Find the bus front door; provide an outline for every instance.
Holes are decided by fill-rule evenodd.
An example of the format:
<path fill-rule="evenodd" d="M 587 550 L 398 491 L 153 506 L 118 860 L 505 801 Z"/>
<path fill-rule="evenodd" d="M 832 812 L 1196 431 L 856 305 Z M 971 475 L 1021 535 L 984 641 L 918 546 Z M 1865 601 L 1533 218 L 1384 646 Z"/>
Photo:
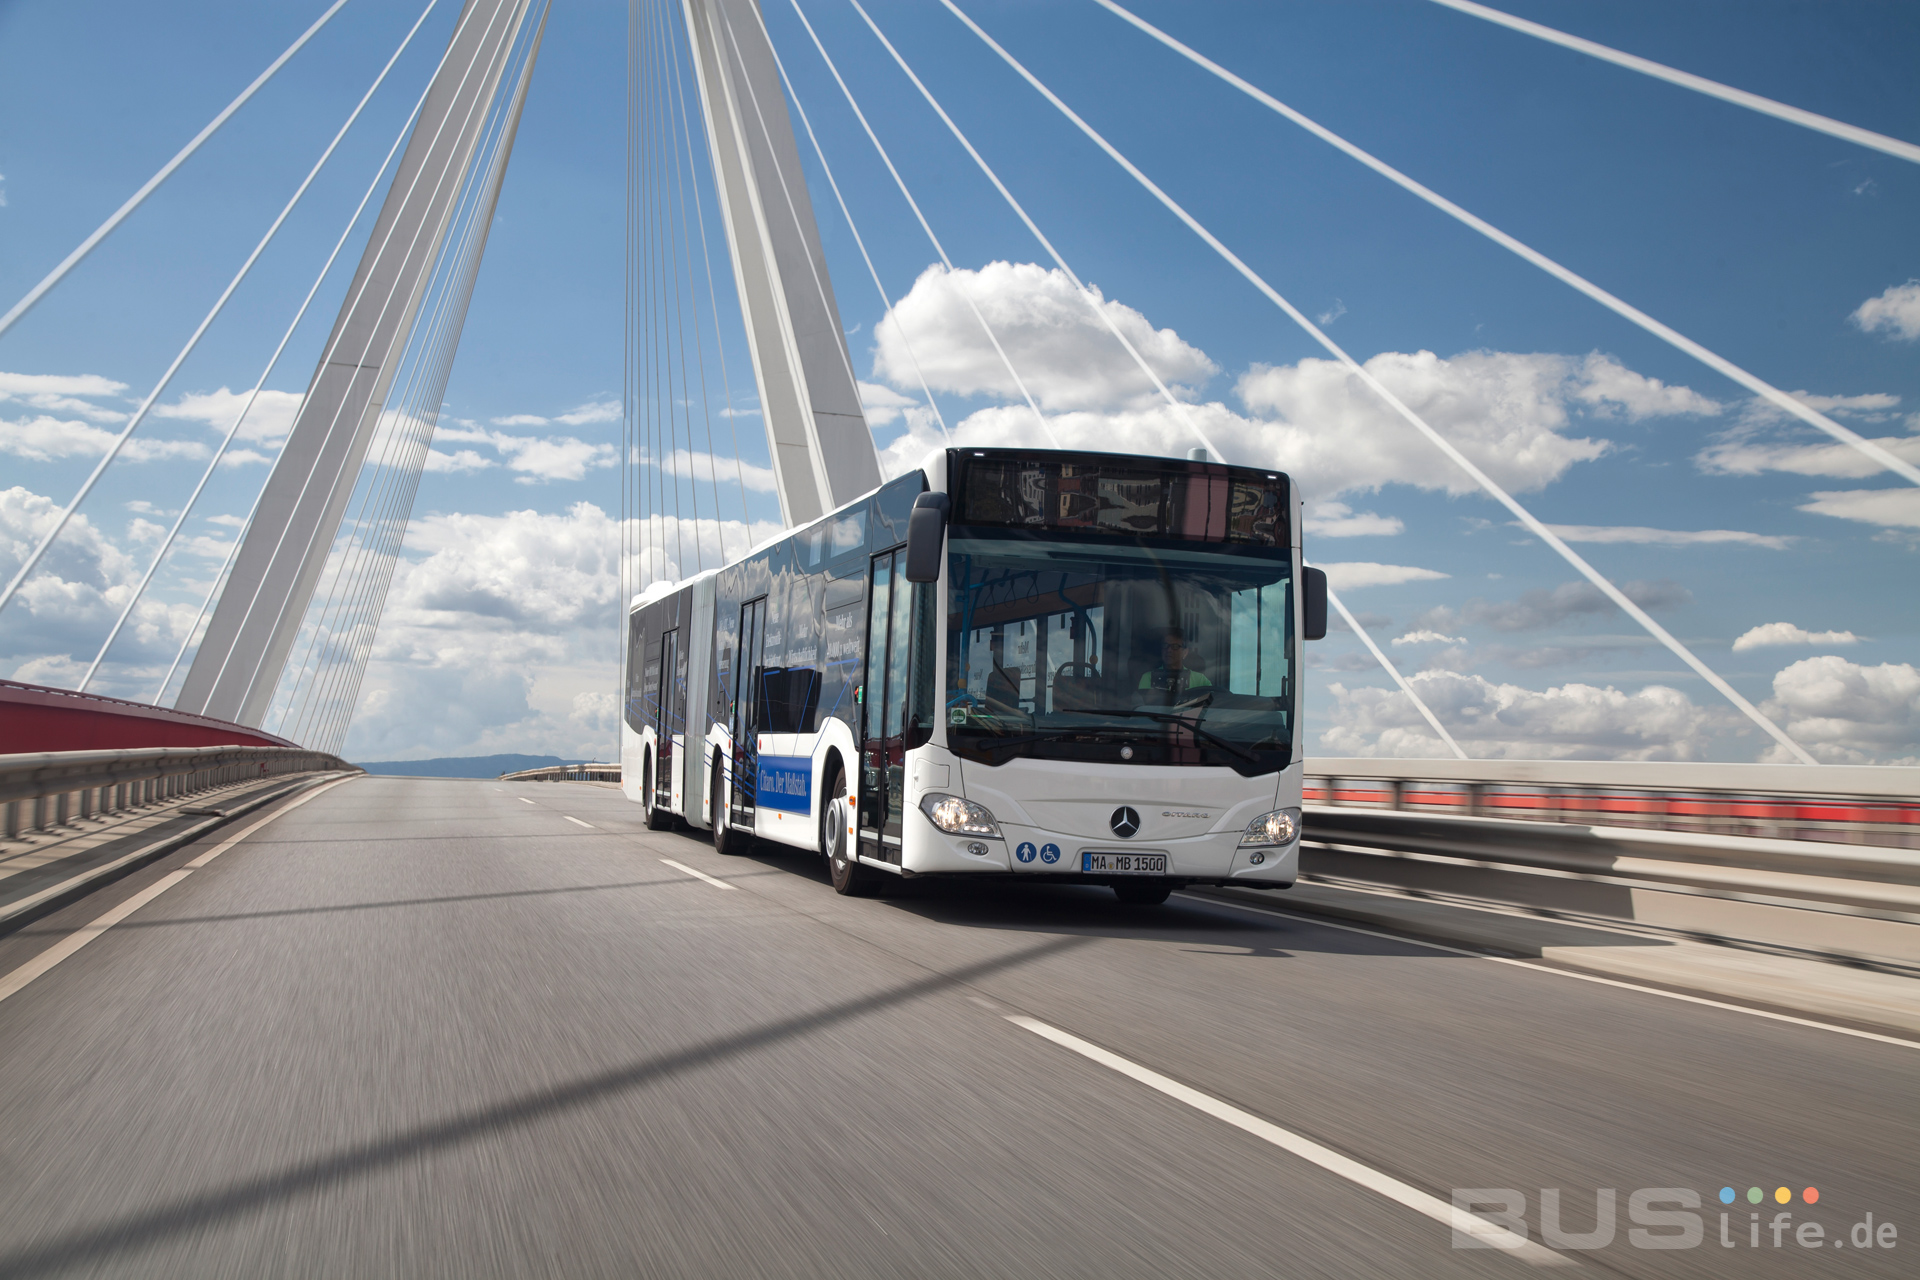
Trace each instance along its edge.
<path fill-rule="evenodd" d="M 765 701 L 763 654 L 767 602 L 765 596 L 742 605 L 732 724 L 733 757 L 729 789 L 729 809 L 732 823 L 750 830 L 755 822 L 758 767 L 758 740 Z"/>
<path fill-rule="evenodd" d="M 912 586 L 904 579 L 904 548 L 873 557 L 867 633 L 867 653 L 861 696 L 863 734 L 861 784 L 859 789 L 860 853 L 898 865 L 901 860 L 902 807 L 905 793 L 904 762 L 906 708 L 911 647 Z"/>
<path fill-rule="evenodd" d="M 678 667 L 678 629 L 663 633 L 657 701 L 658 714 L 653 805 L 660 808 L 671 808 L 676 735 L 682 732 L 683 713 L 680 683 L 676 678 Z"/>

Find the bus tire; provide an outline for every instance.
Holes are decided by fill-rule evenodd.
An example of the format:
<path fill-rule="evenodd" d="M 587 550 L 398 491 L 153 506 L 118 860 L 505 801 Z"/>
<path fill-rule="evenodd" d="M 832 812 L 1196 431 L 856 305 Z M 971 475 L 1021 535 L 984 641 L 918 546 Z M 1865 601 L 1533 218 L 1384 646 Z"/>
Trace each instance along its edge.
<path fill-rule="evenodd" d="M 652 755 L 650 751 L 646 756 L 643 771 L 643 794 L 645 807 L 645 824 L 648 829 L 657 831 L 665 828 L 669 825 L 668 814 L 655 806 L 655 797 L 656 793 Z"/>
<path fill-rule="evenodd" d="M 1110 886 L 1121 903 L 1130 906 L 1151 906 L 1165 903 L 1173 888 L 1165 882 L 1146 881 L 1123 881 L 1114 883 Z"/>
<path fill-rule="evenodd" d="M 832 885 L 838 894 L 849 896 L 869 896 L 879 888 L 877 873 L 856 861 L 854 841 L 847 831 L 854 821 L 847 800 L 847 789 L 844 770 L 836 768 L 825 790 L 828 799 L 822 810 L 820 840 L 822 851 L 826 857 Z"/>
<path fill-rule="evenodd" d="M 710 812 L 712 840 L 716 853 L 722 856 L 733 856 L 745 853 L 749 837 L 745 833 L 734 830 L 730 825 L 728 800 L 723 787 L 723 772 L 720 761 L 716 758 L 713 770 L 712 802 Z"/>

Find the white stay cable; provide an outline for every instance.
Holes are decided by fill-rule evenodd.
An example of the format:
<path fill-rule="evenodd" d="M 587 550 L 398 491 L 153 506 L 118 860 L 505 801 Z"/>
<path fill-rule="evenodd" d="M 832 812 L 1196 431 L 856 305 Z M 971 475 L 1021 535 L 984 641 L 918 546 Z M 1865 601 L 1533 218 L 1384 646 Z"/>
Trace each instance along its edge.
<path fill-rule="evenodd" d="M 791 0 L 795 11 L 861 125 L 951 276 L 956 268 L 855 99 L 850 89 L 796 0 Z M 969 308 L 1038 421 L 1049 443 L 1057 448 L 1061 445 L 988 322 L 965 290 L 954 285 L 954 290 Z"/>
<path fill-rule="evenodd" d="M 868 23 L 902 68 L 1021 219 L 1075 285 L 1084 301 L 1099 315 L 1139 368 L 1147 375 L 1177 416 L 1217 460 L 1225 461 L 1225 455 L 1191 418 L 1185 403 L 1178 401 L 1133 345 L 1115 325 L 1097 298 L 1087 289 L 1028 214 L 883 35 L 868 17 Z M 1467 758 L 1435 715 L 1365 630 L 1329 590 L 1329 596 L 1347 622 L 1423 716 L 1459 758 Z M 993 39 L 952 4 L 944 0 L 945 6 L 1004 58 L 1005 52 Z M 856 9 L 861 9 L 858 0 L 852 0 Z"/>
<path fill-rule="evenodd" d="M 164 539 L 135 591 L 129 599 L 79 684 L 78 690 L 84 692 L 99 668 L 108 650 L 118 635 L 170 550 L 181 528 L 236 435 L 293 331 L 291 325 L 241 410 L 234 420 L 178 517 Z M 429 0 L 426 7 L 316 162 L 261 242 L 262 249 L 305 193 L 355 122 L 439 1 Z M 297 325 L 313 295 L 311 291 L 294 319 Z"/>
<path fill-rule="evenodd" d="M 1920 146 L 1695 75 L 1466 0 L 1433 0 L 1438 4 L 1598 59 L 1773 117 L 1912 162 L 1920 163 Z"/>
<path fill-rule="evenodd" d="M 1104 324 L 1170 406 L 1189 432 L 1199 438 L 1214 458 L 1225 461 L 1225 455 L 1191 416 L 1186 405 L 1175 398 L 1169 388 L 1115 323 L 1104 304 L 1081 280 L 1022 206 L 876 24 L 858 0 L 848 0 L 854 8 L 960 144 L 1070 281 L 1084 302 Z M 971 27 L 972 21 L 948 0 L 942 0 L 947 8 Z M 976 27 L 976 33 L 991 45 L 995 43 Z"/>
<path fill-rule="evenodd" d="M 1194 233 L 1384 401 L 1398 416 L 1415 428 L 1583 576 L 1800 761 L 1811 765 L 1819 762 L 1596 569 L 1432 427 L 1248 265 L 1004 49 L 989 41 L 999 56 Z"/>
<path fill-rule="evenodd" d="M 788 95 L 801 119 L 809 140 L 880 297 L 887 319 L 892 320 L 912 363 L 918 381 L 944 438 L 951 444 L 952 436 L 932 394 L 913 347 L 901 322 L 895 317 L 893 305 L 874 264 L 803 106 L 778 54 L 769 41 L 776 67 Z"/>
<path fill-rule="evenodd" d="M 75 495 L 0 595 L 0 609 L 4 609 L 31 574 L 78 508 L 142 422 L 230 299 L 279 230 L 312 181 L 314 174 L 310 173 L 229 282 L 223 291 Z"/>
<path fill-rule="evenodd" d="M 430 89 L 434 76 L 429 76 L 428 87 L 423 90 L 370 183 L 270 359 L 254 385 L 245 404 L 227 433 L 229 442 L 250 411 L 268 379 L 342 250 L 394 157 L 408 137 Z M 231 565 L 253 515 L 252 509 L 240 527 L 220 572 L 216 575 L 194 623 L 189 629 L 166 676 L 151 700 L 154 705 L 158 705 L 193 640 Z M 448 52 L 442 54 L 442 65 L 451 51 L 451 41 Z M 260 498 L 256 494 L 255 507 Z"/>
<path fill-rule="evenodd" d="M 1329 602 L 1387 672 L 1431 727 L 1458 759 L 1464 760 L 1469 758 L 1423 699 L 1415 692 L 1410 683 L 1389 659 L 1329 585 L 1326 593 Z"/>
<path fill-rule="evenodd" d="M 1094 1 L 1169 48 L 1448 215 L 1760 397 L 1854 449 L 1912 483 L 1920 486 L 1920 469 L 1661 322 L 1444 197 L 1256 87 L 1111 0 Z"/>
<path fill-rule="evenodd" d="M 8 329 L 85 258 L 160 185 L 193 154 L 337 13 L 347 0 L 336 1 L 287 49 L 104 222 L 0 319 L 0 335 Z"/>

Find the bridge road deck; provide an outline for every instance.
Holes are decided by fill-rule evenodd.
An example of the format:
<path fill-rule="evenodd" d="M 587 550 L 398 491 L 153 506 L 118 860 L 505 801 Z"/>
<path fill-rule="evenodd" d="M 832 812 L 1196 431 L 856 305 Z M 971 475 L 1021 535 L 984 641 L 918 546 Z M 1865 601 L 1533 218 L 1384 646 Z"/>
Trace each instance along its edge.
<path fill-rule="evenodd" d="M 1581 1265 L 1630 1276 L 1907 1275 L 1920 1173 L 1913 1100 L 1920 1052 L 1188 897 L 1142 912 L 1097 889 L 910 886 L 877 901 L 836 897 L 813 862 L 785 852 L 723 860 L 692 835 L 645 832 L 638 809 L 605 787 L 361 777 L 335 787 L 204 866 L 0 1004 L 0 1276 L 1133 1276 L 1476 1276 L 1527 1271 L 1508 1255 L 1451 1250 L 1444 1226 L 1015 1026 L 1006 1014 L 1040 1019 L 1445 1199 L 1453 1187 L 1524 1188 L 1537 1239 L 1539 1189 L 1563 1188 L 1568 1230 L 1589 1226 L 1597 1187 L 1620 1189 L 1620 1237 Z M 1905 1251 L 1747 1246 L 1747 1204 L 1733 1205 L 1734 1249 L 1719 1246 L 1715 1191 L 1792 1185 L 1795 1215 L 1840 1233 L 1866 1213 L 1898 1223 Z M 231 833 L 219 833 L 0 941 L 4 975 Z M 1628 1193 L 1661 1185 L 1701 1191 L 1707 1239 L 1686 1252 L 1647 1252 L 1626 1243 Z"/>

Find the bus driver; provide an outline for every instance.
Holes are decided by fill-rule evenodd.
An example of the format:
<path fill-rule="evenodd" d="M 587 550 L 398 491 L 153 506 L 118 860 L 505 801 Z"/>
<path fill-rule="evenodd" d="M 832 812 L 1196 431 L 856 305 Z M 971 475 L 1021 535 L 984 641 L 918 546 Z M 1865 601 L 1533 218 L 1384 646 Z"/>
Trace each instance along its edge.
<path fill-rule="evenodd" d="M 1192 691 L 1212 688 L 1212 680 L 1203 673 L 1186 667 L 1187 643 L 1182 629 L 1169 627 L 1164 636 L 1161 662 L 1142 675 L 1137 688 L 1160 695 L 1167 703 L 1181 704 L 1191 700 L 1187 695 Z"/>

